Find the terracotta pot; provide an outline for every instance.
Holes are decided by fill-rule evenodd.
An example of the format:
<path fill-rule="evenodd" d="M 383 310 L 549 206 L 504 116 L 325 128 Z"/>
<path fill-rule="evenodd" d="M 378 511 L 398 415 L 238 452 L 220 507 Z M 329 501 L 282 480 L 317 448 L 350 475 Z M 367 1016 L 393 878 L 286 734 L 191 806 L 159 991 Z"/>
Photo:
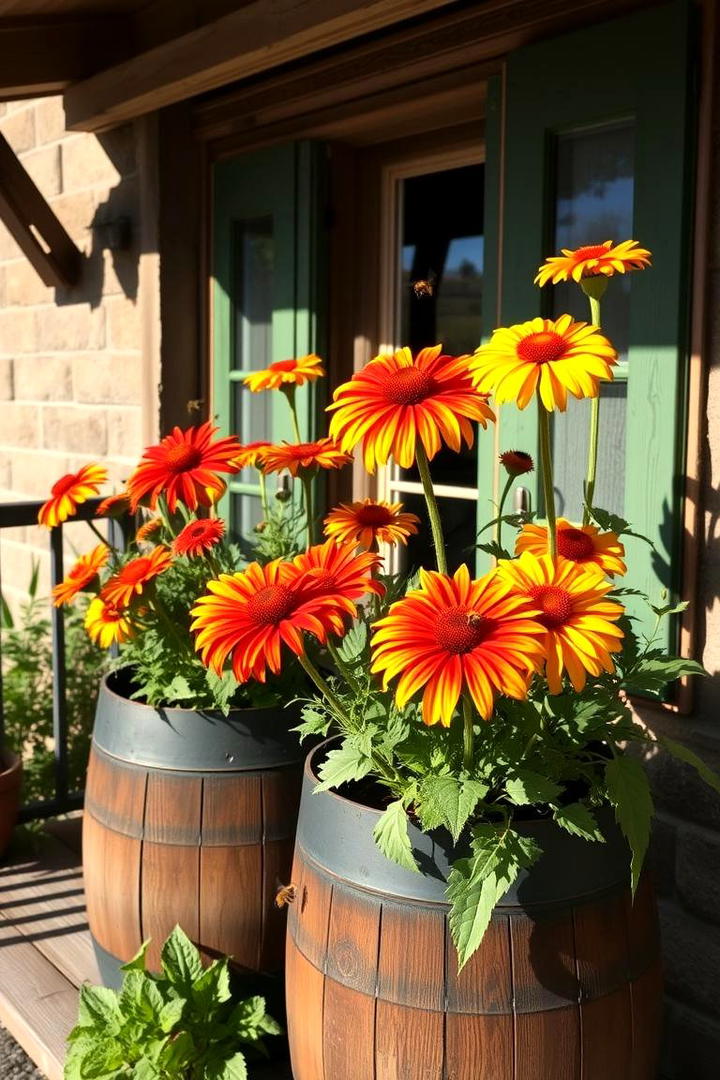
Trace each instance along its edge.
<path fill-rule="evenodd" d="M 644 879 L 632 904 L 629 887 L 629 851 L 608 810 L 597 817 L 607 843 L 594 845 L 567 834 L 548 819 L 518 824 L 518 829 L 532 834 L 545 852 L 532 869 L 522 873 L 496 909 L 481 946 L 459 975 L 449 932 L 444 880 L 456 855 L 450 836 L 439 829 L 428 835 L 411 826 L 411 839 L 422 873 L 412 873 L 383 858 L 371 836 L 380 812 L 331 792 L 313 793 L 322 746 L 306 762 L 292 878 L 298 895 L 289 912 L 286 970 L 287 1026 L 295 1080 L 641 1080 L 656 1080 L 662 985 L 656 906 L 648 879 Z"/>
<path fill-rule="evenodd" d="M 8 847 L 17 818 L 20 804 L 20 796 L 22 780 L 22 762 L 19 756 L 8 750 L 1 750 L 0 755 L 0 857 L 4 854 Z"/>
<path fill-rule="evenodd" d="M 88 769 L 83 830 L 83 859 L 88 921 L 102 975 L 107 985 L 119 985 L 119 969 L 150 936 L 149 967 L 158 969 L 162 942 L 178 922 L 207 959 L 220 954 L 231 954 L 238 969 L 270 973 L 282 970 L 284 913 L 273 904 L 278 884 L 289 880 L 302 773 L 302 752 L 297 735 L 290 730 L 299 720 L 297 708 L 233 709 L 227 717 L 218 712 L 155 708 L 128 699 L 115 675 L 101 684 Z"/>

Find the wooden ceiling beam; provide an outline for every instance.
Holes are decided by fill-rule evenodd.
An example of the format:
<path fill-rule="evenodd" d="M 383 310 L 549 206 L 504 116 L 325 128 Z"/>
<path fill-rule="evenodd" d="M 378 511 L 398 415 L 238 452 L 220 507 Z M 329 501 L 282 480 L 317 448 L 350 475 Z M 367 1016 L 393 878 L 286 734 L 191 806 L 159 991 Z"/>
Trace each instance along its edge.
<path fill-rule="evenodd" d="M 130 23 L 128 17 L 105 16 L 101 17 L 69 18 L 3 19 L 0 23 L 0 99 L 44 95 L 60 92 L 73 82 L 84 79 L 101 69 L 117 63 L 129 55 Z"/>
<path fill-rule="evenodd" d="M 397 23 L 454 4 L 453 0 L 282 0 L 253 0 L 238 10 L 71 86 L 64 95 L 67 124 L 71 130 L 100 131 L 146 113 L 334 46 Z"/>

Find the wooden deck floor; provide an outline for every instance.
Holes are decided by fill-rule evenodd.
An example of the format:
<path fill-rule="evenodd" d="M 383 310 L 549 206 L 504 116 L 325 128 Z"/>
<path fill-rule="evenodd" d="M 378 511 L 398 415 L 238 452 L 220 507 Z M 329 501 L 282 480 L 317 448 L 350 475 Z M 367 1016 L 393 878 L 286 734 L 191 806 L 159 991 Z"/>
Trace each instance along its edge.
<path fill-rule="evenodd" d="M 0 863 L 0 1020 L 49 1080 L 62 1080 L 66 1038 L 77 1018 L 78 988 L 83 981 L 100 982 L 86 921 L 81 868 L 80 845 L 81 816 L 66 821 L 51 823 L 39 838 L 34 850 L 11 855 L 9 861 Z M 277 1064 L 251 1070 L 253 1080 L 292 1080 L 288 1067 Z"/>

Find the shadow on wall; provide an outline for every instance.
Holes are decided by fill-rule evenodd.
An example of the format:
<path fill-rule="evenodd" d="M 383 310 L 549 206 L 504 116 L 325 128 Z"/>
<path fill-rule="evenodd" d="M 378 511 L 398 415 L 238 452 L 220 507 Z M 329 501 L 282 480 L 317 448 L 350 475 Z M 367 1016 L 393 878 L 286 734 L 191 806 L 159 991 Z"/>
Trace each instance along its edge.
<path fill-rule="evenodd" d="M 140 196 L 137 156 L 137 130 L 134 124 L 128 124 L 103 134 L 87 138 L 95 138 L 119 176 L 119 181 L 109 192 L 106 199 L 95 208 L 94 213 L 88 200 L 88 220 L 85 227 L 90 235 L 89 247 L 76 234 L 75 239 L 83 252 L 80 279 L 73 287 L 60 287 L 55 290 L 55 301 L 58 307 L 88 302 L 92 308 L 98 307 L 107 293 L 121 290 L 125 297 L 133 301 L 137 300 L 141 246 Z M 109 270 L 115 278 L 114 282 L 106 281 Z M 81 191 L 76 198 L 81 201 L 87 194 Z"/>

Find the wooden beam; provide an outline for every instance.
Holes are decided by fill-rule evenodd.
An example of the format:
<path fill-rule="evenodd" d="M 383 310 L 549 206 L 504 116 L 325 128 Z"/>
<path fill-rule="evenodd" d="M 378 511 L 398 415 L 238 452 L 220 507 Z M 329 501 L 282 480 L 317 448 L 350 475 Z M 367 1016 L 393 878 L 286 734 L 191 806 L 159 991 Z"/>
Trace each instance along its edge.
<path fill-rule="evenodd" d="M 67 127 L 74 130 L 99 131 L 141 115 L 274 67 L 451 4 L 454 0 L 289 0 L 253 0 L 239 10 L 89 78 L 67 89 L 65 96 Z"/>
<path fill-rule="evenodd" d="M 65 230 L 4 137 L 0 134 L 0 217 L 45 284 L 49 286 L 73 286 L 79 278 L 82 262 L 81 253 Z"/>
<path fill-rule="evenodd" d="M 103 67 L 117 63 L 129 55 L 130 27 L 129 18 L 107 17 L 78 18 L 4 19 L 0 22 L 0 98 L 5 99 L 42 95 L 60 92 L 73 82 L 86 78 Z"/>

